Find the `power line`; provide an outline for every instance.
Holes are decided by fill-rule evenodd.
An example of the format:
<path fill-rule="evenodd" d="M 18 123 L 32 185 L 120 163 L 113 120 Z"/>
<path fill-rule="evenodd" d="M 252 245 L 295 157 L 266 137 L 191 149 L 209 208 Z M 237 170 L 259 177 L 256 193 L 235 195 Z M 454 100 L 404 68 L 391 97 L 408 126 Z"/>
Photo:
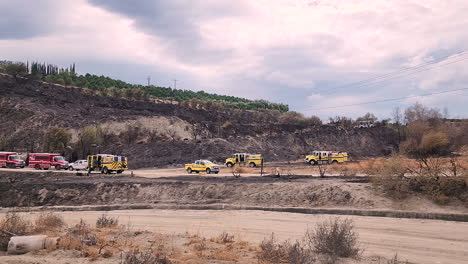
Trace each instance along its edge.
<path fill-rule="evenodd" d="M 468 88 L 463 88 L 459 89 L 449 90 L 437 92 L 424 94 L 411 96 L 408 96 L 393 98 L 367 102 L 359 103 L 344 105 L 327 107 L 319 108 L 306 108 L 303 110 L 319 110 L 332 109 L 345 107 L 362 105 L 378 103 L 392 101 L 407 99 L 412 98 L 429 96 L 441 94 L 454 92 L 459 91 L 468 90 Z"/>
<path fill-rule="evenodd" d="M 397 76 L 380 81 L 378 81 L 371 83 L 359 86 L 356 87 L 358 88 L 368 88 L 378 84 L 382 85 L 384 85 L 380 82 L 393 80 L 412 75 L 422 72 L 426 71 L 439 67 L 445 66 L 462 61 L 467 60 L 468 58 L 468 57 L 457 60 L 448 62 L 444 64 L 434 65 L 433 67 L 425 68 L 419 70 L 414 72 L 409 72 L 405 74 Z M 331 92 L 325 94 L 332 94 L 336 93 L 336 90 L 332 90 Z"/>
<path fill-rule="evenodd" d="M 367 86 L 367 85 L 379 83 L 381 82 L 395 79 L 424 71 L 437 67 L 443 66 L 454 63 L 460 61 L 467 59 L 465 58 L 452 62 L 442 65 L 438 65 L 429 68 L 425 68 L 425 67 L 434 65 L 443 61 L 450 60 L 458 57 L 462 57 L 468 54 L 468 51 L 464 51 L 457 54 L 446 56 L 430 61 L 420 64 L 413 66 L 406 67 L 399 70 L 388 73 L 374 76 L 368 79 L 339 86 L 329 89 L 323 89 L 316 91 L 318 93 L 326 91 L 331 90 L 335 91 L 341 89 L 354 87 L 358 88 Z M 404 72 L 408 72 L 407 74 L 400 76 L 399 75 L 406 73 Z M 411 71 L 418 70 L 420 71 L 413 72 Z M 393 77 L 397 75 L 398 77 Z"/>

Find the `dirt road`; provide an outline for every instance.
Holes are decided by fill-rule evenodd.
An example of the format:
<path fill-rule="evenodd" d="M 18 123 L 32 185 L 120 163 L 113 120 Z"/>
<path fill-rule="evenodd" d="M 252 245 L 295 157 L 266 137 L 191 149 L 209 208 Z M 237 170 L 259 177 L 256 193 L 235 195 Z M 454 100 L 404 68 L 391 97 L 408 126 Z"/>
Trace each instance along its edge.
<path fill-rule="evenodd" d="M 133 173 L 133 175 L 139 177 L 154 178 L 169 177 L 182 176 L 186 176 L 191 175 L 183 170 L 183 166 L 175 168 L 156 168 L 142 169 L 130 170 L 126 171 L 121 175 L 129 175 Z M 32 168 L 25 168 L 21 169 L 15 168 L 1 168 L 0 171 L 23 172 L 33 172 L 37 173 L 46 172 L 50 171 L 55 172 L 65 173 L 73 175 L 77 173 L 76 171 L 61 170 L 59 171 L 53 169 L 45 171 L 46 170 L 36 170 Z M 222 166 L 220 173 L 216 174 L 211 174 L 208 176 L 216 177 L 220 177 L 233 176 L 233 175 L 230 169 Z M 242 174 L 242 176 L 260 176 L 260 169 L 256 169 L 246 168 L 247 172 Z M 194 173 L 192 175 L 208 175 L 205 173 Z M 85 170 L 80 170 L 77 172 L 87 174 Z M 99 175 L 98 171 L 93 173 L 94 174 Z"/>
<path fill-rule="evenodd" d="M 266 162 L 263 171 L 263 175 L 273 174 L 290 175 L 308 175 L 319 176 L 318 168 L 305 165 L 300 161 L 297 161 L 288 165 L 286 162 Z M 131 169 L 124 172 L 123 175 L 133 175 L 138 177 L 153 178 L 169 177 L 186 176 L 190 175 L 184 170 L 183 165 L 174 165 L 173 167 L 167 168 L 153 168 Z M 243 167 L 240 175 L 246 177 L 261 176 L 261 168 L 255 168 Z M 233 176 L 232 169 L 221 164 L 219 174 L 211 174 L 208 176 L 217 177 Z M 1 168 L 0 171 L 23 172 L 33 172 L 37 173 L 46 172 L 45 170 L 36 170 L 33 168 L 25 168 L 21 169 L 15 168 Z M 72 175 L 77 173 L 77 171 L 60 170 L 50 169 L 49 171 L 72 174 Z M 339 176 L 340 172 L 328 170 L 327 176 Z M 191 175 L 208 175 L 205 173 L 194 173 Z M 344 167 L 342 166 L 335 166 L 335 170 Z M 86 173 L 86 170 L 81 170 L 80 173 Z M 97 171 L 93 174 L 99 174 Z M 359 174 L 359 175 L 363 176 L 365 175 Z"/>
<path fill-rule="evenodd" d="M 126 225 L 135 230 L 147 230 L 166 233 L 182 233 L 186 232 L 195 233 L 209 237 L 216 236 L 225 231 L 235 234 L 242 239 L 253 242 L 259 242 L 273 232 L 278 239 L 300 239 L 308 227 L 314 227 L 316 223 L 334 216 L 326 215 L 311 215 L 255 211 L 218 211 L 170 210 L 129 210 L 107 212 L 108 215 L 118 216 L 120 224 Z M 397 253 L 400 259 L 407 260 L 411 263 L 437 264 L 444 263 L 468 263 L 468 223 L 439 221 L 435 220 L 421 220 L 350 216 L 353 220 L 361 242 L 365 249 L 364 256 L 383 256 L 388 258 Z M 61 212 L 68 224 L 78 223 L 81 218 L 90 223 L 94 223 L 97 217 L 104 212 L 86 211 L 84 212 Z M 24 213 L 32 217 L 32 213 Z"/>

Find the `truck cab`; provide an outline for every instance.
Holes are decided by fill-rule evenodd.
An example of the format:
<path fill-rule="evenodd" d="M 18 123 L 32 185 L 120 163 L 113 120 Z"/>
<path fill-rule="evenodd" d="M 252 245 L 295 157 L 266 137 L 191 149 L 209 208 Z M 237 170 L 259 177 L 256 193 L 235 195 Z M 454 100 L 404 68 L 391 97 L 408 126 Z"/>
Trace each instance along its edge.
<path fill-rule="evenodd" d="M 56 170 L 67 169 L 68 169 L 69 165 L 68 161 L 66 161 L 64 157 L 59 154 L 53 153 L 32 153 L 28 154 L 27 159 L 28 167 L 38 169 L 43 169 L 47 170 L 51 168 L 55 168 Z"/>
<path fill-rule="evenodd" d="M 263 162 L 263 158 L 261 154 L 251 153 L 252 154 L 246 153 L 235 153 L 231 158 L 227 158 L 224 164 L 228 167 L 232 167 L 236 164 L 243 165 L 247 165 L 250 167 L 254 167 L 261 166 Z"/>
<path fill-rule="evenodd" d="M 24 168 L 25 166 L 25 161 L 15 152 L 0 152 L 0 167 L 17 168 Z"/>

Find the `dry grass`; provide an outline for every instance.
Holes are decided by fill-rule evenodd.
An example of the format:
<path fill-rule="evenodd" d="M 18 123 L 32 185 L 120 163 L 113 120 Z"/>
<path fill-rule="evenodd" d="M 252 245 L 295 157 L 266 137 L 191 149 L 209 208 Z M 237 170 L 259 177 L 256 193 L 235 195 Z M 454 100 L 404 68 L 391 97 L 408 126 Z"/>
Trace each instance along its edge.
<path fill-rule="evenodd" d="M 143 251 L 137 250 L 135 250 L 125 253 L 121 259 L 121 260 L 120 264 L 168 264 L 172 263 L 167 256 L 161 253 L 157 252 L 156 252 L 152 249 L 148 249 Z"/>
<path fill-rule="evenodd" d="M 270 238 L 263 240 L 259 247 L 257 254 L 258 262 L 261 263 L 279 263 L 302 264 L 308 264 L 315 263 L 316 258 L 312 251 L 303 244 L 304 243 L 298 242 L 292 244 L 288 241 L 281 242 L 277 242 L 273 234 L 272 234 Z"/>
<path fill-rule="evenodd" d="M 217 248 L 216 247 L 210 257 L 208 258 L 213 259 L 225 261 L 232 261 L 237 262 L 239 259 L 239 253 L 233 247 L 225 246 L 226 247 Z"/>

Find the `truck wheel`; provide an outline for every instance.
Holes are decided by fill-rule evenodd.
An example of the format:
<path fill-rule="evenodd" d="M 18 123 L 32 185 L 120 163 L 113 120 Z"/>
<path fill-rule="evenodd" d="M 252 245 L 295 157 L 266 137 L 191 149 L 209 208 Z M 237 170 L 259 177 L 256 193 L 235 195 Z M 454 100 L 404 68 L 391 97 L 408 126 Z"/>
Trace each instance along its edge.
<path fill-rule="evenodd" d="M 230 163 L 230 162 L 225 165 L 228 167 L 233 167 L 233 163 Z"/>
<path fill-rule="evenodd" d="M 311 165 L 317 165 L 317 161 L 313 160 L 310 160 L 309 163 Z"/>
<path fill-rule="evenodd" d="M 187 169 L 187 173 L 192 174 L 192 170 L 193 169 L 189 168 Z"/>
<path fill-rule="evenodd" d="M 220 172 L 217 171 L 213 173 L 217 174 Z"/>
<path fill-rule="evenodd" d="M 249 167 L 253 168 L 257 166 L 256 165 L 254 162 L 250 162 L 249 165 Z"/>
<path fill-rule="evenodd" d="M 121 174 L 123 171 L 124 170 L 119 170 L 118 169 L 117 174 Z"/>
<path fill-rule="evenodd" d="M 56 170 L 60 170 L 61 169 L 60 165 L 56 165 L 55 168 Z"/>
<path fill-rule="evenodd" d="M 104 167 L 102 173 L 105 174 L 109 174 L 109 171 L 107 167 Z"/>
<path fill-rule="evenodd" d="M 332 163 L 333 164 L 338 164 L 338 161 L 337 160 L 333 160 Z"/>
<path fill-rule="evenodd" d="M 206 171 L 207 174 L 211 174 L 211 169 L 209 168 L 207 168 Z"/>
<path fill-rule="evenodd" d="M 74 170 L 72 166 L 70 166 L 69 169 L 71 171 L 73 171 Z"/>
<path fill-rule="evenodd" d="M 40 170 L 41 168 L 39 164 L 37 164 L 33 167 L 37 170 Z"/>

